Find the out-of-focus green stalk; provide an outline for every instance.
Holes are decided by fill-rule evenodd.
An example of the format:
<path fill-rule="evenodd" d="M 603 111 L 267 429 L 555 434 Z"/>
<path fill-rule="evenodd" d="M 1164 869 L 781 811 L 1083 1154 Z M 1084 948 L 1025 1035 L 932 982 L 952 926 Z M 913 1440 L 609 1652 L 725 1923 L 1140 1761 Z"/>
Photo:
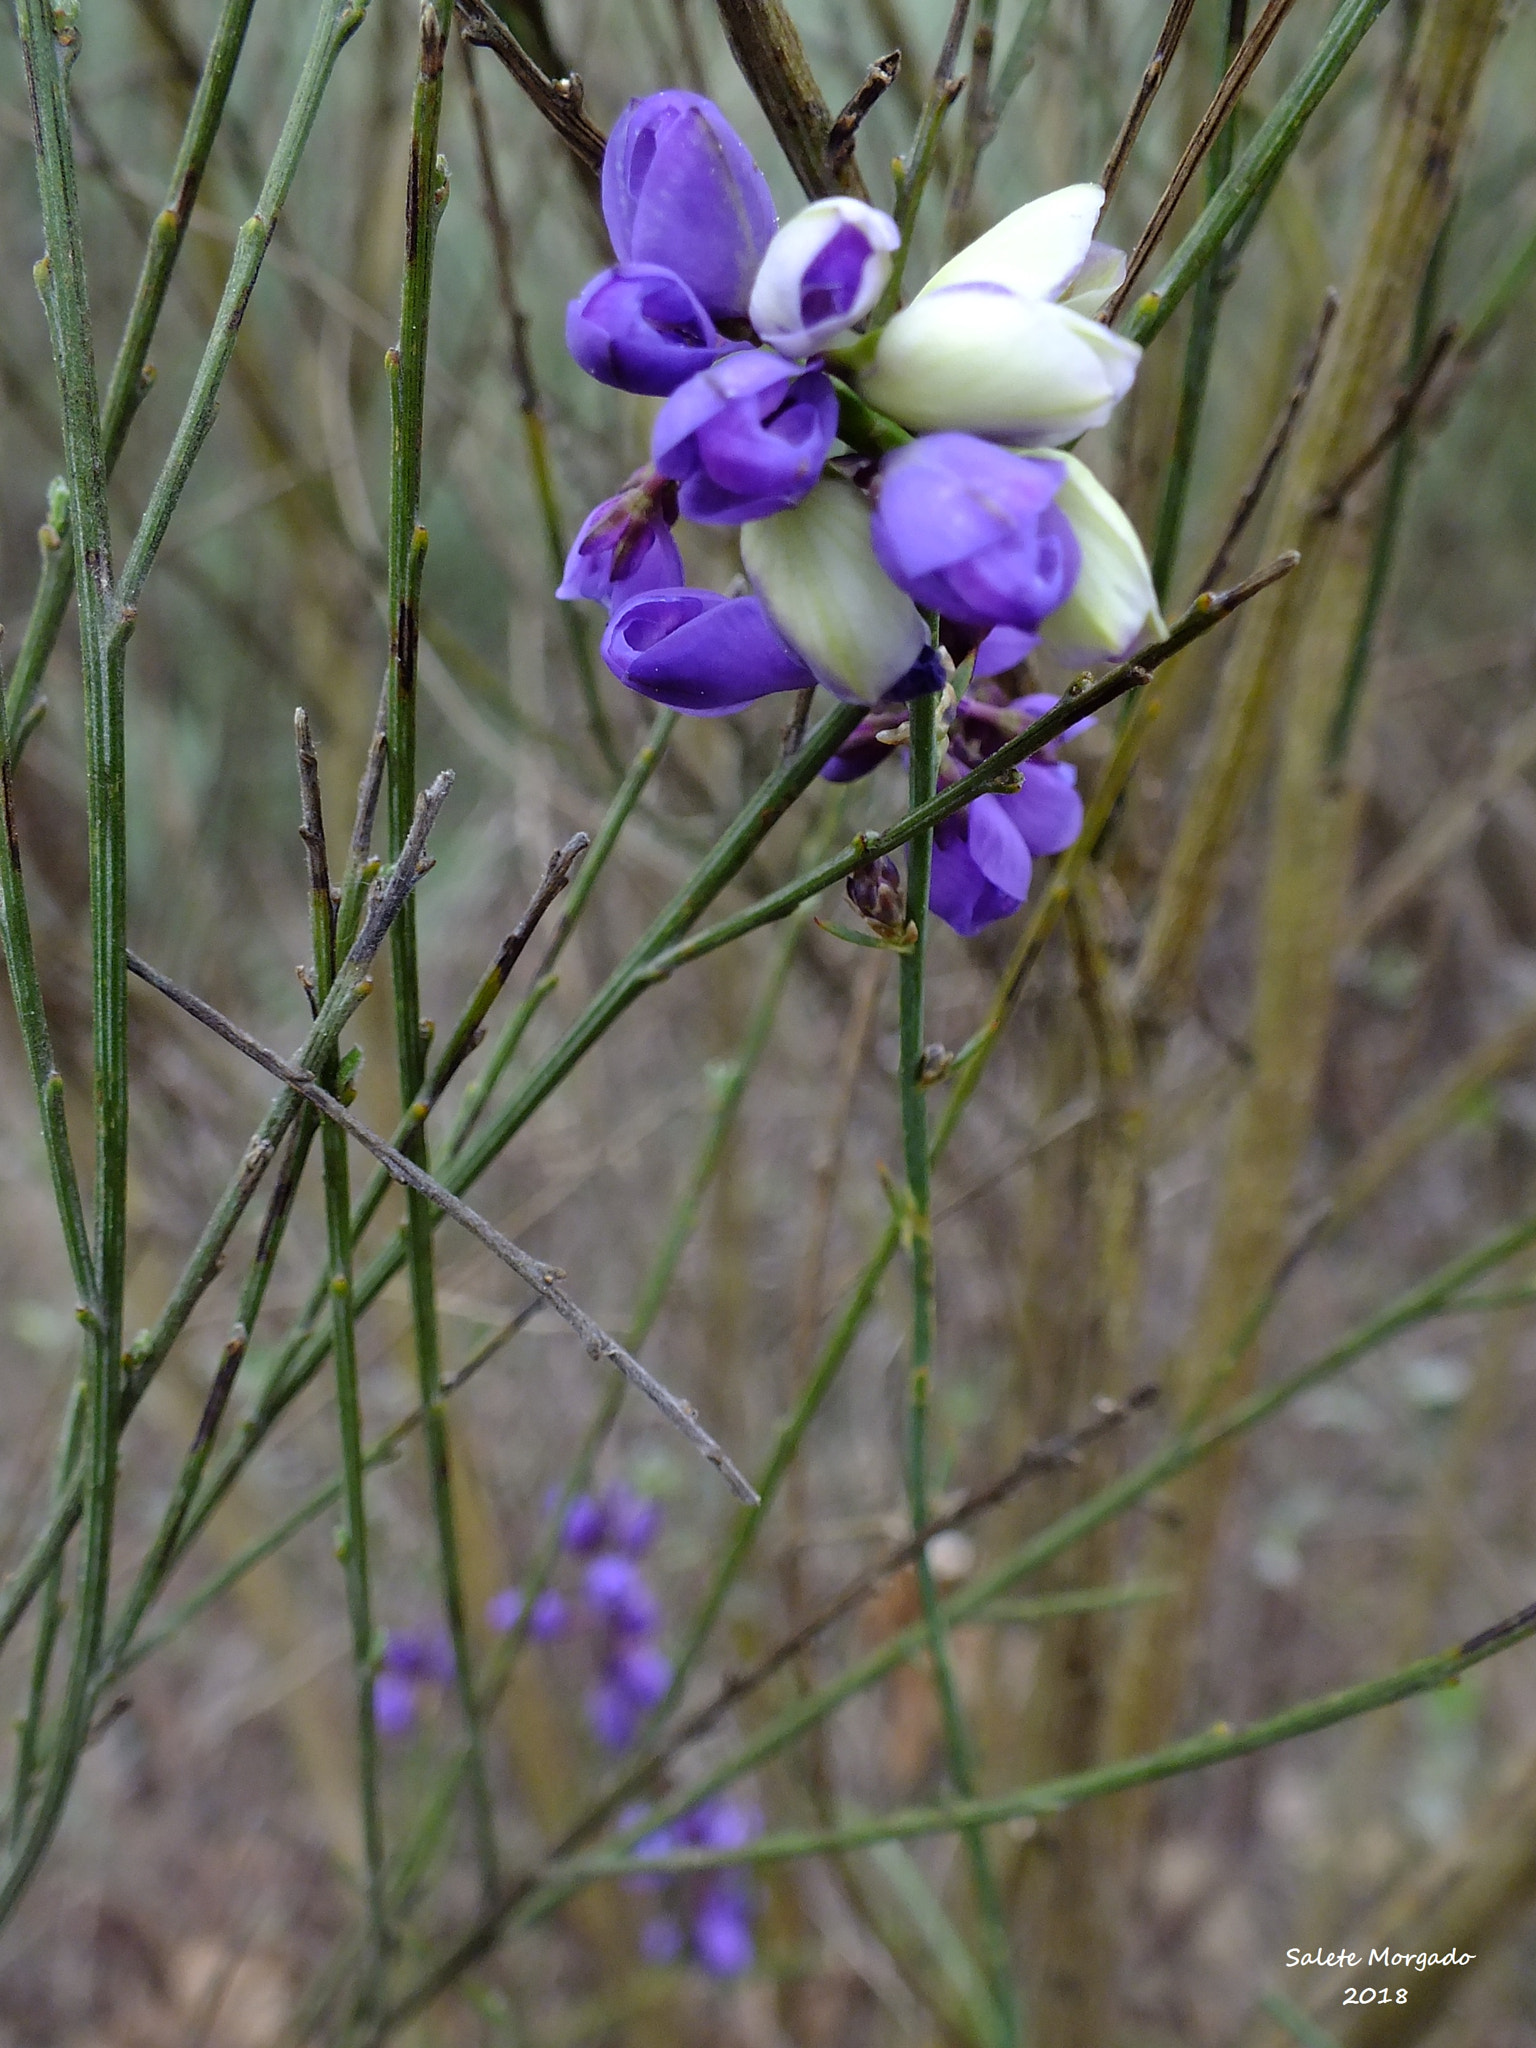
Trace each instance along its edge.
<path fill-rule="evenodd" d="M 224 0 L 187 117 L 163 209 L 155 218 L 101 414 L 101 453 L 106 475 L 112 474 L 135 412 L 149 388 L 148 353 L 222 117 L 255 0 Z M 49 519 L 41 578 L 20 644 L 5 703 L 6 724 L 17 733 L 33 704 L 64 617 L 74 580 L 74 555 L 67 545 L 67 509 Z"/>
<path fill-rule="evenodd" d="M 893 256 L 891 272 L 870 322 L 876 328 L 889 319 L 901 302 L 902 285 L 918 211 L 935 164 L 944 119 L 960 88 L 953 74 L 968 9 L 968 0 L 954 0 L 947 30 L 909 150 L 894 167 L 897 188 L 894 215 L 901 239 Z"/>
<path fill-rule="evenodd" d="M 422 0 L 418 75 L 413 96 L 406 194 L 399 341 L 388 357 L 392 428 L 388 549 L 389 662 L 385 685 L 389 854 L 396 857 L 409 829 L 415 782 L 420 589 L 428 536 L 420 516 L 428 340 L 436 239 L 448 192 L 447 168 L 438 153 L 447 36 L 432 0 Z M 406 1190 L 405 1242 L 417 1378 L 422 1410 L 428 1485 L 437 1545 L 439 1590 L 455 1663 L 456 1688 L 468 1742 L 472 1825 L 482 1885 L 488 1897 L 495 1889 L 498 1861 L 493 1805 L 476 1694 L 454 1509 L 449 1433 L 442 1401 L 441 1345 L 430 1205 L 418 1193 Z M 390 934 L 399 1090 L 403 1119 L 409 1122 L 427 1076 L 427 1045 L 421 1018 L 415 905 L 407 901 Z M 431 1167 L 424 1126 L 417 1118 L 400 1148 L 423 1168 Z"/>
<path fill-rule="evenodd" d="M 911 1273 L 911 1334 L 904 1467 L 913 1533 L 923 1530 L 930 1521 L 928 1437 L 936 1321 L 928 1099 L 924 1070 L 927 948 L 934 833 L 930 828 L 916 832 L 908 848 L 907 916 L 917 935 L 899 960 L 899 1096 L 906 1192 L 900 1231 L 907 1242 Z M 961 1800 L 975 1796 L 975 1763 L 972 1740 L 958 1693 L 942 1612 L 926 1551 L 914 1563 L 942 1729 L 948 1776 Z M 967 1827 L 962 1836 L 978 1909 L 1000 2048 L 1012 2048 L 1021 2034 L 1002 1899 L 981 1830 Z M 936 793 L 938 767 L 937 700 L 929 694 L 913 701 L 909 721 L 909 809 L 918 812 Z"/>
<path fill-rule="evenodd" d="M 93 339 L 75 177 L 66 82 L 79 31 L 40 0 L 18 0 L 17 16 L 31 106 L 46 253 L 34 272 L 47 317 L 59 396 L 71 504 L 85 724 L 87 837 L 92 938 L 92 1031 L 96 1125 L 93 1278 L 82 1370 L 82 1532 L 71 1655 L 48 1764 L 29 1822 L 17 1833 L 0 1887 L 0 1924 L 8 1918 L 54 1834 L 90 1727 L 91 1685 L 108 1600 L 116 1495 L 126 1234 L 128 1095 L 126 988 L 126 805 L 121 663 L 124 615 L 113 568 Z"/>
<path fill-rule="evenodd" d="M 1230 243 L 1201 273 L 1195 287 L 1174 435 L 1158 514 L 1151 559 L 1152 577 L 1161 604 L 1166 602 L 1182 535 L 1199 434 L 1222 307 L 1235 273 Z M 1212 144 L 1207 166 L 1207 200 L 1214 199 L 1229 173 L 1236 135 L 1236 108 Z M 1246 27 L 1247 0 L 1229 0 L 1225 42 L 1218 74 L 1218 85 L 1243 42 Z"/>
<path fill-rule="evenodd" d="M 1237 1439 L 1303 1394 L 1421 1320 L 1443 1311 L 1456 1295 L 1536 1240 L 1534 1215 L 1448 1263 L 1422 1284 L 1402 1294 L 1315 1360 L 1235 1405 L 1200 1430 L 1181 1432 L 1147 1459 L 1073 1508 L 940 1604 L 949 1628 L 982 1613 L 1020 1582 L 1220 1447 Z M 924 1649 L 927 1622 L 920 1620 L 897 1632 L 833 1680 L 778 1714 L 736 1753 L 617 1833 L 603 1858 L 625 1858 L 636 1842 L 765 1763 L 815 1723 Z M 468 1931 L 381 2019 L 381 2030 L 395 2026 L 430 2002 L 512 1928 L 532 1924 L 556 1909 L 581 1881 L 568 1878 L 558 1860 L 588 1838 L 595 1823 L 583 1814 L 572 1823 L 547 1866 L 510 1881 L 496 1912 Z M 1496 1641 L 1477 1638 L 1454 1654 L 1475 1661 L 1516 1640 L 1527 1623 L 1524 1616 L 1513 1627 L 1501 1626 Z M 1081 1799 L 1147 1781 L 1120 1779 L 1095 1771 L 1062 1783 L 1092 1783 Z M 605 1794 L 594 1811 L 606 1819 L 627 1787 Z M 1374 1681 L 1350 1694 L 1368 1693 L 1373 1706 L 1407 1694 L 1379 1695 L 1370 1689 L 1393 1681 Z M 943 1831 L 965 1824 L 968 1810 L 956 1804 Z M 1138 1769 L 1146 1758 L 1105 1767 L 1108 1773 Z M 1034 1787 L 1008 1797 L 1022 1799 L 1045 1791 Z"/>
<path fill-rule="evenodd" d="M 1253 200 L 1272 182 L 1295 147 L 1311 117 L 1386 4 L 1386 0 L 1343 0 L 1300 73 L 1284 92 L 1151 289 L 1134 302 L 1125 332 L 1144 346 L 1155 337 L 1205 270 L 1218 260 L 1223 244 Z"/>

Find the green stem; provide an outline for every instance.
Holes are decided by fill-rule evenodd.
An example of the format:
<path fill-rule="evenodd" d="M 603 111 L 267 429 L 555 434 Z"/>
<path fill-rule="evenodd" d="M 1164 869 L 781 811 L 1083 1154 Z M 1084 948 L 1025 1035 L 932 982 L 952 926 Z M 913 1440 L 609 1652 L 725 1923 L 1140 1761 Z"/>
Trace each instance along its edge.
<path fill-rule="evenodd" d="M 897 193 L 894 215 L 901 237 L 886 286 L 870 320 L 874 329 L 886 322 L 900 305 L 902 285 L 918 211 L 935 163 L 944 119 L 960 88 L 953 74 L 968 8 L 968 0 L 954 0 L 946 34 L 909 150 L 895 165 Z"/>
<path fill-rule="evenodd" d="M 436 235 L 448 195 L 447 168 L 438 154 L 446 40 L 433 0 L 424 0 L 420 20 L 420 64 L 412 105 L 399 345 L 390 355 L 392 439 L 389 539 L 390 660 L 385 688 L 389 807 L 389 853 L 395 858 L 409 830 L 416 773 L 416 703 L 419 644 L 419 594 L 428 534 L 420 519 L 427 355 Z M 494 1813 L 475 1686 L 454 1507 L 449 1432 L 442 1396 L 441 1336 L 437 1309 L 431 1206 L 409 1189 L 405 1197 L 407 1267 L 430 1499 L 437 1545 L 439 1589 L 455 1662 L 456 1686 L 469 1747 L 472 1823 L 483 1891 L 493 1896 L 499 1874 Z M 412 1115 L 426 1080 L 427 1044 L 420 1012 L 418 943 L 413 903 L 406 903 L 390 933 L 400 1099 L 404 1120 L 413 1123 L 400 1147 L 411 1160 L 431 1170 L 424 1123 Z"/>
<path fill-rule="evenodd" d="M 129 612 L 136 603 L 194 463 L 216 415 L 220 390 L 267 250 L 271 242 L 340 53 L 365 18 L 367 0 L 322 0 L 309 48 L 254 213 L 240 228 L 222 298 L 169 452 L 150 493 L 122 574 L 121 601 Z"/>
<path fill-rule="evenodd" d="M 1304 66 L 1261 125 L 1237 163 L 1170 260 L 1154 287 L 1135 302 L 1125 332 L 1144 346 L 1161 330 L 1201 274 L 1218 259 L 1223 243 L 1253 200 L 1269 187 L 1294 149 L 1311 117 L 1386 4 L 1386 0 L 1343 0 Z"/>
<path fill-rule="evenodd" d="M 74 1640 L 50 1763 L 29 1824 L 18 1835 L 0 1890 L 0 1923 L 8 1917 L 54 1833 L 88 1734 L 91 1684 L 108 1598 L 115 1513 L 126 1221 L 128 1094 L 126 1026 L 126 830 L 120 646 L 121 607 L 113 572 L 92 331 L 74 172 L 66 80 L 78 37 L 50 14 L 44 0 L 18 0 L 17 14 L 32 110 L 46 254 L 34 272 L 47 315 L 59 394 L 72 514 L 86 739 L 88 860 L 92 934 L 92 1029 L 96 1118 L 94 1292 L 83 1366 L 83 1531 L 76 1592 Z"/>
<path fill-rule="evenodd" d="M 163 209 L 155 218 L 100 418 L 102 458 L 107 476 L 113 471 L 134 415 L 153 379 L 146 360 L 238 63 L 254 0 L 224 0 L 187 118 Z M 65 615 L 74 580 L 74 553 L 61 544 L 67 537 L 67 508 L 50 519 L 50 543 L 45 550 L 42 574 L 20 645 L 6 699 L 5 720 L 14 734 L 33 705 Z"/>
<path fill-rule="evenodd" d="M 936 1320 L 927 1088 L 924 1084 L 926 971 L 933 836 L 931 829 L 916 832 L 908 847 L 907 912 L 917 938 L 899 962 L 899 1090 L 907 1204 L 901 1227 L 910 1255 L 912 1320 L 905 1465 L 910 1519 L 914 1533 L 930 1522 L 928 1431 Z M 914 1565 L 941 1718 L 948 1775 L 961 1799 L 975 1794 L 975 1760 L 971 1736 L 960 1701 L 932 1569 L 924 1551 Z M 1002 2043 L 1016 2044 L 1020 2031 L 1002 1901 L 983 1834 L 975 1828 L 964 1830 L 964 1847 L 984 1933 L 987 1969 Z M 909 807 L 914 813 L 931 800 L 938 782 L 937 701 L 929 695 L 912 703 L 910 721 Z"/>

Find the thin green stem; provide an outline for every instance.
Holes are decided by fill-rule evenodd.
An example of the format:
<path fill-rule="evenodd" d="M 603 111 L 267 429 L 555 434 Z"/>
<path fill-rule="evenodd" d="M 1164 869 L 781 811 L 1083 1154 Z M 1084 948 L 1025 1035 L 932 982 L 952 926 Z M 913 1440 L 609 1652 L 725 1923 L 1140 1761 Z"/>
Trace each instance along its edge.
<path fill-rule="evenodd" d="M 969 6 L 969 0 L 954 0 L 945 37 L 909 150 L 894 166 L 897 188 L 894 215 L 901 237 L 882 296 L 870 320 L 875 329 L 888 320 L 900 304 L 903 280 L 918 212 L 935 164 L 944 120 L 962 85 L 953 74 Z"/>
<path fill-rule="evenodd" d="M 1223 244 L 1251 203 L 1270 187 L 1299 141 L 1307 123 L 1386 4 L 1386 0 L 1343 0 L 1300 73 L 1284 92 L 1149 292 L 1136 300 L 1125 329 L 1129 337 L 1145 345 L 1161 330 L 1201 274 L 1219 257 Z"/>
<path fill-rule="evenodd" d="M 905 1469 L 912 1531 L 925 1530 L 930 1520 L 928 1437 L 936 1322 L 928 1102 L 924 1071 L 927 952 L 933 836 L 931 829 L 918 831 L 909 843 L 906 910 L 917 937 L 899 961 L 899 1099 L 907 1190 L 902 1232 L 907 1241 L 911 1276 L 911 1331 Z M 914 1566 L 941 1719 L 948 1776 L 962 1799 L 974 1796 L 976 1766 L 971 1736 L 959 1697 L 942 1614 L 929 1560 L 923 1551 Z M 1020 2030 L 1002 1901 L 984 1837 L 978 1829 L 966 1829 L 962 1838 L 982 1926 L 987 1968 L 1001 2043 L 1016 2044 Z M 937 700 L 930 696 L 914 701 L 910 718 L 909 807 L 914 813 L 931 800 L 938 782 Z"/>
<path fill-rule="evenodd" d="M 221 302 L 169 451 L 150 494 L 122 572 L 121 603 L 132 612 L 198 455 L 216 416 L 221 387 L 267 250 L 270 245 L 340 53 L 365 18 L 367 0 L 322 0 L 309 48 L 253 214 L 240 227 Z"/>
<path fill-rule="evenodd" d="M 420 515 L 428 337 L 436 237 L 448 194 L 447 168 L 438 154 L 446 40 L 433 0 L 423 0 L 420 19 L 420 62 L 412 105 L 399 342 L 389 357 L 392 431 L 389 543 L 390 658 L 385 686 L 389 851 L 395 857 L 409 830 L 416 772 L 416 727 L 420 588 L 428 538 Z M 472 1823 L 482 1888 L 491 1897 L 497 1884 L 498 1861 L 493 1804 L 476 1695 L 454 1507 L 449 1432 L 442 1396 L 441 1336 L 437 1309 L 431 1209 L 423 1197 L 409 1189 L 405 1197 L 407 1268 L 429 1490 L 437 1545 L 439 1590 L 455 1662 L 456 1686 L 469 1749 Z M 426 1081 L 427 1045 L 420 1012 L 418 948 L 414 904 L 406 903 L 390 934 L 400 1099 L 404 1120 L 410 1120 Z M 424 1122 L 418 1118 L 401 1142 L 405 1156 L 430 1169 Z"/>
<path fill-rule="evenodd" d="M 1230 244 L 1201 274 L 1195 288 L 1173 442 L 1160 503 L 1151 561 L 1153 580 L 1160 602 L 1166 602 L 1182 536 L 1201 420 L 1204 410 L 1222 305 L 1236 275 Z M 1215 198 L 1230 170 L 1236 134 L 1235 110 L 1214 140 L 1207 163 L 1207 198 Z M 1218 84 L 1240 49 L 1246 32 L 1247 0 L 1228 0 L 1226 36 L 1218 77 Z"/>
<path fill-rule="evenodd" d="M 92 1026 L 96 1128 L 93 1290 L 83 1366 L 82 1539 L 76 1588 L 74 1637 L 49 1765 L 28 1825 L 18 1833 L 0 1890 L 0 1924 L 9 1917 L 58 1824 L 89 1729 L 91 1684 L 108 1598 L 115 1508 L 125 1259 L 128 1125 L 125 778 L 119 630 L 122 614 L 113 571 L 92 330 L 75 180 L 66 80 L 79 35 L 40 0 L 18 0 L 17 13 L 32 112 L 46 254 L 34 272 L 47 316 L 58 388 L 71 504 L 85 717 L 87 837 L 91 918 Z"/>
<path fill-rule="evenodd" d="M 115 466 L 134 416 L 152 381 L 148 353 L 223 114 L 255 0 L 224 0 L 187 118 L 164 205 L 152 225 L 135 292 L 109 382 L 101 420 L 102 459 L 108 477 Z M 74 557 L 67 545 L 68 499 L 51 509 L 41 578 L 23 634 L 6 698 L 6 722 L 17 734 L 34 702 L 66 612 L 74 580 Z"/>

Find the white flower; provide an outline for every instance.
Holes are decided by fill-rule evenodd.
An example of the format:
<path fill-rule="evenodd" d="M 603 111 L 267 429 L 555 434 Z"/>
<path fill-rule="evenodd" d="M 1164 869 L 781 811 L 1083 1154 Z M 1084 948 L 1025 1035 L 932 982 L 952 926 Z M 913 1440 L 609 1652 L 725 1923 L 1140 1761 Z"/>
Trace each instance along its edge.
<path fill-rule="evenodd" d="M 1105 202 L 1104 190 L 1096 184 L 1085 183 L 1061 188 L 1020 207 L 959 252 L 935 273 L 918 297 L 959 284 L 992 284 L 1032 299 L 1065 298 L 1093 248 L 1093 231 Z"/>
<path fill-rule="evenodd" d="M 1051 459 L 1065 466 L 1065 475 L 1053 502 L 1070 523 L 1081 550 L 1081 566 L 1070 597 L 1040 627 L 1041 643 L 1066 664 L 1082 664 L 1121 658 L 1166 632 L 1145 553 L 1130 520 L 1110 493 L 1078 458 L 1059 450 L 1051 450 Z"/>
<path fill-rule="evenodd" d="M 874 556 L 870 540 L 870 510 L 865 496 L 846 480 L 826 477 L 800 505 L 742 527 L 741 550 L 746 573 L 775 625 L 825 685 L 843 696 L 873 702 L 911 669 L 928 641 L 927 629 L 913 602 L 890 581 Z"/>
<path fill-rule="evenodd" d="M 760 338 L 787 355 L 803 358 L 825 347 L 874 308 L 889 276 L 893 251 L 899 246 L 900 232 L 894 220 L 874 207 L 855 199 L 836 197 L 812 203 L 777 232 L 767 248 L 752 289 L 748 314 Z"/>
<path fill-rule="evenodd" d="M 1075 311 L 1043 299 L 1023 297 L 994 283 L 971 283 L 925 291 L 883 329 L 872 361 L 859 384 L 870 403 L 912 431 L 963 431 L 1010 443 L 1061 444 L 1106 421 L 1133 381 L 1141 352 L 1138 346 Z"/>

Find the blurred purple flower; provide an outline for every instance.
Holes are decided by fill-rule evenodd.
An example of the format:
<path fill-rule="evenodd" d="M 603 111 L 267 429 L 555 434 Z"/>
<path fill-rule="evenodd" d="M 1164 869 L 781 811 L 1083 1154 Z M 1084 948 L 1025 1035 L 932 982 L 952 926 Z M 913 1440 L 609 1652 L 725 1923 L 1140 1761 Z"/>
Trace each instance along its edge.
<path fill-rule="evenodd" d="M 652 1632 L 660 1619 L 657 1599 L 633 1559 L 611 1552 L 598 1555 L 587 1567 L 583 1587 L 586 1603 L 592 1614 L 617 1636 L 644 1636 Z"/>
<path fill-rule="evenodd" d="M 837 400 L 830 379 L 818 369 L 802 370 L 766 348 L 725 357 L 675 390 L 654 421 L 651 456 L 661 473 L 678 481 L 678 503 L 684 516 L 701 523 L 738 525 L 770 516 L 800 503 L 815 486 L 837 431 Z"/>
<path fill-rule="evenodd" d="M 631 100 L 615 123 L 604 154 L 601 185 L 602 210 L 619 262 L 670 266 L 688 285 L 714 318 L 745 316 L 754 278 L 777 225 L 770 188 L 747 147 L 712 101 L 687 91 L 668 90 Z"/>
<path fill-rule="evenodd" d="M 547 1587 L 534 1598 L 529 1615 L 527 1633 L 533 1641 L 548 1642 L 558 1639 L 570 1630 L 570 1617 L 568 1605 L 563 1595 L 553 1588 Z M 507 1588 L 493 1595 L 487 1603 L 485 1613 L 487 1626 L 495 1633 L 508 1633 L 515 1627 L 523 1612 L 524 1596 L 518 1588 Z"/>
<path fill-rule="evenodd" d="M 700 716 L 718 716 L 739 710 L 762 696 L 811 686 L 816 678 L 774 628 L 755 597 L 726 598 L 710 591 L 680 589 L 641 593 L 613 611 L 600 648 L 606 665 L 625 685 L 650 699 Z"/>
<path fill-rule="evenodd" d="M 390 1739 L 398 1738 L 409 1732 L 416 1719 L 416 1685 L 410 1677 L 382 1668 L 373 1679 L 373 1709 L 376 1724 L 381 1735 Z"/>
<path fill-rule="evenodd" d="M 642 591 L 686 583 L 683 561 L 669 530 L 678 513 L 675 486 L 647 469 L 633 476 L 623 491 L 599 504 L 585 519 L 569 552 L 556 596 L 565 600 L 587 598 L 611 607 Z"/>
<path fill-rule="evenodd" d="M 619 1480 L 608 1487 L 603 1496 L 603 1509 L 607 1526 L 607 1541 L 616 1549 L 636 1558 L 643 1556 L 650 1548 L 659 1532 L 663 1517 L 661 1503 L 653 1498 L 637 1493 Z"/>
<path fill-rule="evenodd" d="M 711 1975 L 722 1978 L 738 1976 L 751 1969 L 755 1956 L 751 1901 L 742 1890 L 716 1881 L 707 1884 L 693 1913 L 691 1927 L 693 1949 L 698 1962 Z"/>
<path fill-rule="evenodd" d="M 597 381 L 638 395 L 665 396 L 742 344 L 721 337 L 697 296 L 670 269 L 651 263 L 625 263 L 597 274 L 566 308 L 565 342 L 576 363 Z"/>
<path fill-rule="evenodd" d="M 655 1966 L 663 1966 L 676 1961 L 682 1953 L 684 1942 L 683 1932 L 674 1919 L 666 1915 L 657 1915 L 645 1923 L 639 1938 L 639 1948 L 643 1960 Z"/>
<path fill-rule="evenodd" d="M 1070 596 L 1080 565 L 1080 549 L 1069 522 L 1052 502 L 1064 481 L 1064 465 L 1051 459 L 1019 456 L 966 433 L 928 434 L 885 457 L 873 485 L 872 545 L 884 571 L 921 606 L 978 629 L 1004 624 L 1031 633 Z"/>
<path fill-rule="evenodd" d="M 566 1551 L 576 1556 L 587 1556 L 598 1550 L 605 1540 L 607 1525 L 604 1510 L 591 1495 L 577 1495 L 569 1502 L 561 1530 L 561 1544 Z"/>
<path fill-rule="evenodd" d="M 389 1631 L 381 1658 L 381 1671 L 407 1680 L 447 1685 L 453 1682 L 456 1668 L 451 1641 L 445 1630 L 422 1630 Z"/>

